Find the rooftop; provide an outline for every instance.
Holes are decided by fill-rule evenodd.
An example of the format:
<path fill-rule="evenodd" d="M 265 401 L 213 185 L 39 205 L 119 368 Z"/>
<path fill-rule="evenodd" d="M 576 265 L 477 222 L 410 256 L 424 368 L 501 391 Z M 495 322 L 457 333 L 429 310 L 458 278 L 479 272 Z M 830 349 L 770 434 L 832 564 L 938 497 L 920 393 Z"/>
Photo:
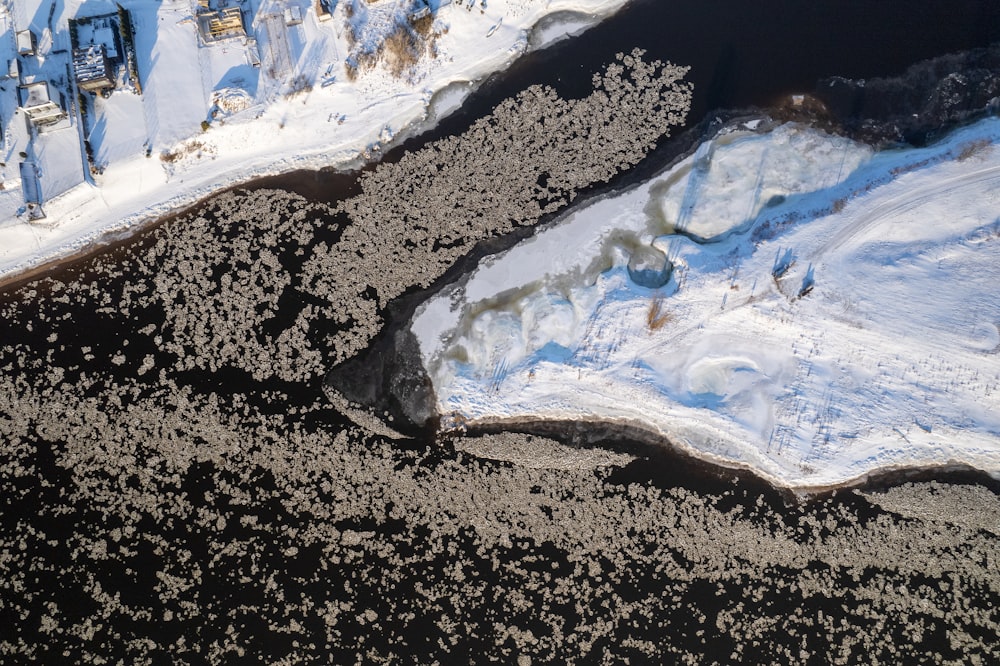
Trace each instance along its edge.
<path fill-rule="evenodd" d="M 63 120 L 67 117 L 62 108 L 50 98 L 50 93 L 47 81 L 38 81 L 20 86 L 22 102 L 21 106 L 29 120 L 37 127 L 44 127 L 53 125 Z"/>
<path fill-rule="evenodd" d="M 214 12 L 201 13 L 197 15 L 199 32 L 205 42 L 214 42 L 233 37 L 241 37 L 246 35 L 242 20 L 242 11 L 237 7 L 230 7 Z"/>
<path fill-rule="evenodd" d="M 30 30 L 23 30 L 15 33 L 15 40 L 18 53 L 22 55 L 29 55 L 34 53 L 35 45 L 34 37 Z"/>
<path fill-rule="evenodd" d="M 101 44 L 93 44 L 73 51 L 73 66 L 77 81 L 83 86 L 89 83 L 99 84 L 103 83 L 110 84 L 105 46 Z"/>
<path fill-rule="evenodd" d="M 22 102 L 21 106 L 26 109 L 42 106 L 51 102 L 47 81 L 39 81 L 20 86 L 22 93 Z"/>

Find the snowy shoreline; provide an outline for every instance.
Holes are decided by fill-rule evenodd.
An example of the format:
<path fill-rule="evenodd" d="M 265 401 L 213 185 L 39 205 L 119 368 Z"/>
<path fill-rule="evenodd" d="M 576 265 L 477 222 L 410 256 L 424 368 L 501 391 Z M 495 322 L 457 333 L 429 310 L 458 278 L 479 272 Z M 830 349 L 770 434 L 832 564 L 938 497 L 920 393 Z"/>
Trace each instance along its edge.
<path fill-rule="evenodd" d="M 349 170 L 364 164 L 382 151 L 425 130 L 459 106 L 481 81 L 501 70 L 529 50 L 541 48 L 615 13 L 626 0 L 572 0 L 528 5 L 510 0 L 499 0 L 473 12 L 459 5 L 443 5 L 435 19 L 444 25 L 436 57 L 417 63 L 407 77 L 397 78 L 380 66 L 359 74 L 357 80 L 277 98 L 254 119 L 223 122 L 196 136 L 175 134 L 156 148 L 181 157 L 167 162 L 155 156 L 139 155 L 108 164 L 94 184 L 80 184 L 44 204 L 46 219 L 29 223 L 23 212 L 7 211 L 0 221 L 0 286 L 18 282 L 37 272 L 72 261 L 143 230 L 159 220 L 182 212 L 221 190 L 251 183 L 257 179 L 300 170 Z M 175 2 L 163 4 L 162 13 L 176 12 L 182 20 L 186 5 Z M 347 122 L 330 124 L 334 110 Z M 488 41 L 478 32 L 488 30 Z M 337 40 L 330 45 L 337 53 Z"/>
<path fill-rule="evenodd" d="M 801 499 L 808 500 L 842 490 L 861 489 L 865 490 L 930 476 L 953 474 L 967 474 L 992 484 L 1000 483 L 1000 475 L 986 471 L 966 462 L 952 460 L 916 465 L 901 464 L 876 468 L 836 482 L 805 485 L 792 482 L 782 477 L 770 475 L 749 464 L 741 463 L 694 448 L 681 441 L 671 439 L 670 434 L 651 426 L 648 421 L 630 419 L 612 420 L 593 416 L 569 419 L 550 419 L 538 417 L 484 418 L 442 431 L 445 435 L 457 435 L 457 439 L 474 438 L 499 432 L 513 432 L 549 438 L 563 445 L 586 450 L 605 450 L 611 453 L 621 453 L 621 449 L 614 445 L 606 446 L 600 443 L 575 443 L 573 434 L 583 425 L 596 428 L 603 434 L 623 435 L 629 440 L 651 447 L 658 447 L 668 456 L 678 456 L 688 464 L 694 464 L 709 473 L 718 475 L 728 472 L 735 472 L 760 481 L 775 489 Z"/>
<path fill-rule="evenodd" d="M 854 485 L 882 471 L 964 466 L 1000 475 L 999 360 L 990 350 L 1000 347 L 996 318 L 1000 305 L 989 286 L 995 278 L 996 186 L 1000 179 L 1000 120 L 990 118 L 953 132 L 932 147 L 872 153 L 868 146 L 789 124 L 764 133 L 735 132 L 705 142 L 693 155 L 629 192 L 593 203 L 502 255 L 487 260 L 466 282 L 428 302 L 412 321 L 446 428 L 532 421 L 595 421 L 631 423 L 704 460 L 748 470 L 780 487 L 815 489 Z M 658 255 L 666 273 L 648 272 Z M 632 257 L 644 255 L 639 272 Z M 641 284 L 651 274 L 662 282 Z"/>

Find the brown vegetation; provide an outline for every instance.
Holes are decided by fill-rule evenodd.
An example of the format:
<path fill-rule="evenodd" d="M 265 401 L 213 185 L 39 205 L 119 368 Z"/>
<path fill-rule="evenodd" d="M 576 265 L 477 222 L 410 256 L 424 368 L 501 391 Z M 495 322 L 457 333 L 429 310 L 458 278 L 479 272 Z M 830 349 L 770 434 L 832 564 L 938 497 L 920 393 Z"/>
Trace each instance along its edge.
<path fill-rule="evenodd" d="M 430 37 L 434 21 L 434 17 L 433 14 L 427 14 L 411 22 L 415 32 L 419 35 L 425 38 Z"/>
<path fill-rule="evenodd" d="M 411 20 L 405 12 L 393 16 L 394 26 L 387 34 L 376 35 L 366 34 L 368 28 L 366 20 L 348 21 L 346 35 L 350 53 L 345 62 L 346 77 L 353 81 L 362 73 L 383 64 L 394 77 L 406 77 L 424 56 L 437 57 L 437 39 L 448 31 L 446 27 L 435 29 L 435 17 L 432 12 Z M 359 10 L 353 3 L 345 5 L 348 19 L 355 16 Z"/>
<path fill-rule="evenodd" d="M 307 94 L 312 91 L 313 87 L 312 82 L 306 75 L 298 75 L 291 80 L 288 87 L 288 90 L 285 95 L 286 99 L 290 99 L 295 97 L 300 94 Z"/>
<path fill-rule="evenodd" d="M 961 148 L 962 148 L 957 158 L 958 161 L 964 161 L 984 150 L 992 144 L 988 139 L 982 138 L 963 144 Z"/>
<path fill-rule="evenodd" d="M 671 320 L 671 314 L 663 308 L 663 297 L 658 295 L 653 300 L 647 313 L 647 326 L 652 331 L 658 330 Z"/>
<path fill-rule="evenodd" d="M 357 52 L 348 59 L 345 65 L 348 78 L 353 81 L 361 72 L 372 69 L 382 62 L 395 77 L 402 76 L 415 65 L 429 50 L 430 40 L 413 26 L 399 22 L 391 33 L 371 51 Z M 358 43 L 356 37 L 352 41 Z"/>
<path fill-rule="evenodd" d="M 381 55 L 390 71 L 398 77 L 406 70 L 416 64 L 426 51 L 427 42 L 416 30 L 408 26 L 400 24 L 386 39 L 383 45 L 383 51 Z"/>
<path fill-rule="evenodd" d="M 203 150 L 215 151 L 199 140 L 191 140 L 182 144 L 174 150 L 165 150 L 160 153 L 160 160 L 165 163 L 174 163 L 185 157 L 193 154 L 200 158 Z"/>

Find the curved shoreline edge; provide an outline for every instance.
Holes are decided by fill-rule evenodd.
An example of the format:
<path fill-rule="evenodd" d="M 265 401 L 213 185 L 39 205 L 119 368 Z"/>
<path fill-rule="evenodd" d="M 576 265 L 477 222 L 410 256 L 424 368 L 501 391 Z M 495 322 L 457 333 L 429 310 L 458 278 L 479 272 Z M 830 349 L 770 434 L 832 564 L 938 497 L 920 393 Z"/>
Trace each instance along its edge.
<path fill-rule="evenodd" d="M 914 481 L 927 480 L 956 475 L 964 481 L 977 482 L 1000 496 L 1000 475 L 994 475 L 968 463 L 957 461 L 914 466 L 894 465 L 876 468 L 840 482 L 822 485 L 796 485 L 745 463 L 734 462 L 712 454 L 706 454 L 636 420 L 609 420 L 594 417 L 589 419 L 569 419 L 563 420 L 539 418 L 484 419 L 465 423 L 461 428 L 445 429 L 438 431 L 438 439 L 471 438 L 501 432 L 510 432 L 551 438 L 563 445 L 585 449 L 594 448 L 635 455 L 640 466 L 644 459 L 664 459 L 669 463 L 676 463 L 710 477 L 721 479 L 737 478 L 761 483 L 787 497 L 802 502 L 819 500 L 844 490 L 876 491 Z M 592 434 L 581 434 L 581 429 L 594 429 Z"/>
<path fill-rule="evenodd" d="M 465 64 L 447 77 L 429 82 L 434 92 L 400 83 L 400 90 L 424 97 L 416 110 L 404 118 L 395 110 L 387 117 L 375 116 L 364 131 L 309 155 L 293 150 L 277 159 L 272 155 L 251 157 L 251 167 L 247 170 L 239 154 L 192 166 L 169 177 L 163 186 L 137 200 L 129 199 L 109 206 L 99 187 L 84 183 L 46 203 L 48 219 L 40 223 L 11 219 L 0 222 L 0 247 L 6 247 L 6 253 L 0 253 L 0 291 L 105 250 L 196 208 L 220 193 L 237 188 L 254 188 L 257 183 L 296 172 L 325 173 L 349 173 L 376 162 L 386 152 L 432 129 L 478 87 L 525 55 L 549 47 L 563 37 L 575 35 L 614 15 L 627 4 L 627 0 L 571 0 L 548 6 L 524 25 L 507 23 L 509 41 L 471 54 L 479 59 Z M 394 127 L 388 139 L 377 135 L 382 125 Z M 561 20 L 569 21 L 570 29 L 563 34 L 558 26 Z M 60 234 L 48 241 L 39 240 L 38 234 Z M 538 39 L 536 32 L 544 28 L 549 34 Z M 256 119 L 238 124 L 255 127 Z M 220 175 L 218 162 L 226 162 Z M 492 35 L 494 41 L 500 40 L 500 33 Z"/>
<path fill-rule="evenodd" d="M 892 142 L 885 143 L 899 117 L 906 116 L 910 134 L 918 139 L 917 146 L 950 134 L 991 114 L 990 108 L 968 108 L 960 103 L 953 109 L 938 109 L 930 116 L 907 114 L 892 104 L 886 104 L 880 115 L 868 121 L 823 108 L 822 100 L 807 97 L 803 105 L 790 98 L 786 107 L 723 112 L 713 120 L 711 115 L 658 148 L 655 156 L 633 169 L 624 180 L 583 195 L 570 210 L 561 212 L 521 236 L 527 238 L 550 226 L 557 224 L 574 210 L 631 189 L 639 182 L 694 153 L 700 141 L 695 135 L 709 135 L 730 124 L 745 124 L 763 121 L 759 129 L 785 121 L 795 120 L 849 136 L 862 141 L 872 140 L 883 147 L 892 147 Z M 420 304 L 415 302 L 463 281 L 477 263 L 493 253 L 510 247 L 510 243 L 490 241 L 491 250 L 484 248 L 474 251 L 457 265 L 430 288 L 407 294 L 404 299 L 408 302 L 394 313 L 380 336 L 390 337 Z M 899 78 L 873 82 L 890 91 L 905 87 L 906 76 L 916 77 L 920 85 L 934 87 L 934 80 L 924 77 L 928 68 L 942 76 L 949 74 L 948 63 L 968 61 L 968 57 L 948 55 L 937 60 L 918 63 Z M 939 466 L 913 468 L 904 466 L 898 469 L 888 469 L 884 472 L 890 478 L 898 477 L 905 480 L 915 474 L 933 473 L 947 468 Z M 852 486 L 878 484 L 883 475 L 876 472 L 860 475 L 848 484 Z M 865 87 L 860 83 L 838 79 L 840 86 L 852 89 Z M 984 50 L 975 57 L 987 57 L 998 50 L 994 48 L 988 52 Z M 992 478 L 983 472 L 972 471 L 986 479 Z M 816 486 L 811 492 L 823 492 L 823 486 Z M 688 148 L 676 148 L 681 142 Z M 668 154 L 666 159 L 662 157 L 664 148 Z M 876 106 L 877 98 L 870 101 Z"/>
<path fill-rule="evenodd" d="M 688 397 L 695 402 L 689 404 L 682 399 L 685 390 L 699 393 L 703 389 L 685 388 L 681 379 L 669 379 L 663 373 L 670 374 L 669 363 L 661 367 L 650 361 L 652 365 L 641 364 L 641 373 L 636 365 L 641 360 L 639 357 L 629 365 L 627 355 L 632 352 L 622 352 L 625 356 L 618 358 L 619 345 L 628 350 L 631 343 L 623 343 L 614 331 L 618 330 L 610 318 L 631 317 L 632 305 L 620 305 L 620 299 L 641 298 L 647 292 L 635 293 L 617 283 L 625 278 L 616 275 L 606 278 L 608 286 L 602 289 L 612 290 L 601 298 L 602 304 L 607 297 L 614 306 L 608 306 L 613 314 L 602 315 L 600 321 L 580 324 L 574 330 L 578 332 L 544 333 L 543 340 L 555 334 L 562 345 L 568 345 L 565 353 L 572 354 L 573 349 L 590 350 L 573 364 L 571 373 L 566 368 L 561 368 L 559 360 L 540 348 L 537 359 L 531 349 L 520 350 L 520 346 L 509 349 L 502 344 L 507 339 L 505 329 L 493 336 L 488 332 L 487 320 L 495 315 L 499 321 L 506 321 L 504 312 L 516 319 L 520 317 L 526 322 L 541 321 L 537 318 L 549 316 L 542 307 L 541 314 L 532 314 L 535 306 L 526 301 L 510 305 L 510 314 L 504 304 L 504 297 L 518 298 L 516 285 L 492 276 L 494 271 L 497 276 L 519 274 L 519 280 L 535 280 L 533 269 L 527 278 L 511 266 L 519 263 L 537 261 L 538 249 L 524 250 L 519 260 L 512 250 L 508 258 L 498 259 L 489 268 L 482 268 L 479 283 L 465 283 L 463 300 L 478 317 L 485 312 L 482 324 L 457 323 L 452 345 L 461 342 L 454 361 L 449 361 L 448 367 L 436 367 L 437 361 L 433 362 L 430 372 L 439 395 L 437 399 L 439 411 L 456 414 L 455 419 L 445 418 L 445 428 L 477 427 L 483 425 L 517 425 L 536 421 L 622 423 L 654 435 L 654 439 L 667 440 L 673 447 L 723 467 L 748 469 L 772 485 L 811 494 L 841 487 L 862 486 L 869 478 L 910 473 L 917 469 L 977 469 L 995 479 L 996 445 L 990 443 L 991 419 L 988 417 L 990 401 L 987 390 L 980 387 L 979 371 L 973 366 L 967 372 L 964 370 L 983 342 L 978 337 L 965 342 L 973 346 L 959 354 L 959 349 L 948 343 L 949 337 L 940 343 L 953 350 L 956 376 L 952 380 L 974 414 L 986 410 L 983 422 L 962 426 L 959 416 L 951 415 L 954 409 L 946 409 L 939 414 L 933 409 L 925 417 L 916 417 L 915 425 L 897 419 L 911 413 L 910 398 L 898 398 L 876 409 L 879 413 L 886 411 L 885 418 L 868 421 L 860 414 L 851 413 L 860 408 L 851 402 L 862 399 L 856 395 L 845 403 L 841 400 L 858 380 L 851 369 L 851 363 L 863 363 L 864 354 L 855 358 L 854 351 L 864 338 L 850 342 L 860 334 L 851 334 L 846 347 L 822 351 L 813 359 L 814 349 L 807 358 L 793 352 L 791 357 L 781 362 L 785 367 L 779 371 L 779 365 L 773 365 L 785 357 L 775 351 L 752 351 L 752 340 L 766 334 L 752 332 L 765 325 L 765 319 L 776 316 L 788 326 L 793 339 L 796 327 L 803 327 L 807 347 L 810 345 L 807 313 L 819 318 L 828 328 L 834 322 L 824 319 L 822 302 L 839 298 L 838 280 L 830 281 L 832 275 L 840 275 L 849 262 L 860 234 L 868 232 L 868 217 L 875 219 L 889 215 L 903 215 L 900 220 L 911 221 L 915 225 L 899 227 L 889 246 L 896 242 L 905 258 L 910 256 L 907 243 L 911 243 L 916 249 L 938 247 L 937 242 L 945 244 L 939 247 L 953 247 L 956 242 L 963 248 L 967 238 L 973 244 L 986 243 L 997 224 L 991 222 L 993 218 L 985 214 L 981 204 L 957 206 L 953 198 L 970 187 L 987 187 L 996 179 L 996 119 L 988 119 L 951 133 L 941 141 L 922 149 L 899 153 L 878 153 L 871 166 L 858 171 L 860 175 L 845 182 L 842 188 L 833 187 L 830 197 L 842 197 L 844 202 L 826 211 L 821 201 L 805 198 L 802 211 L 797 208 L 792 213 L 780 210 L 771 216 L 777 215 L 777 224 L 764 223 L 761 229 L 745 229 L 743 234 L 755 239 L 754 245 L 770 246 L 770 255 L 782 241 L 810 260 L 809 270 L 803 279 L 812 288 L 813 262 L 822 282 L 819 303 L 815 303 L 816 296 L 803 301 L 804 289 L 797 296 L 782 292 L 781 281 L 785 272 L 775 278 L 775 285 L 769 289 L 766 286 L 756 298 L 745 273 L 755 277 L 759 271 L 775 270 L 761 264 L 764 259 L 753 261 L 744 253 L 736 253 L 742 258 L 740 276 L 751 295 L 744 305 L 744 291 L 734 292 L 737 301 L 727 307 L 724 294 L 722 300 L 724 312 L 737 312 L 735 321 L 743 321 L 743 326 L 750 326 L 746 340 L 738 336 L 746 348 L 741 351 L 738 343 L 732 353 L 741 358 L 740 354 L 749 354 L 748 359 L 759 357 L 760 367 L 752 360 L 743 361 L 743 365 L 754 369 L 759 381 L 775 384 L 773 391 L 778 391 L 790 378 L 780 379 L 792 370 L 788 364 L 795 360 L 797 382 L 805 382 L 796 392 L 803 391 L 807 405 L 795 408 L 795 413 L 804 408 L 808 414 L 806 423 L 814 417 L 821 419 L 833 418 L 829 427 L 844 441 L 834 445 L 827 436 L 827 445 L 816 444 L 807 425 L 804 433 L 797 433 L 796 419 L 791 427 L 782 421 L 768 425 L 762 436 L 744 419 L 760 420 L 759 408 L 746 413 L 738 412 L 725 416 L 729 412 L 719 407 L 709 409 L 700 425 L 698 408 L 702 399 L 694 395 Z M 915 322 L 913 330 L 906 338 L 907 351 L 895 360 L 909 368 L 907 359 L 914 353 L 908 346 L 917 339 L 913 335 L 919 336 L 925 325 L 929 336 L 931 330 L 951 330 L 951 336 L 964 334 L 961 322 L 937 314 L 941 309 L 934 299 L 911 312 Z M 690 311 L 697 321 L 695 304 L 705 301 L 710 302 L 721 294 L 712 290 L 710 279 L 716 259 L 702 258 L 694 249 L 671 252 L 671 257 L 689 256 L 700 263 L 693 264 L 708 272 L 699 277 L 698 272 L 691 273 L 694 284 L 701 285 L 698 289 L 709 289 L 705 294 L 695 291 L 688 299 L 675 303 L 670 295 L 664 297 L 665 307 L 682 308 L 674 314 Z M 942 197 L 950 202 L 953 213 L 944 217 L 958 216 L 952 222 L 953 229 L 946 224 L 942 230 L 923 232 L 926 238 L 919 231 L 917 222 L 905 216 L 918 204 L 925 205 L 931 201 L 931 214 L 943 205 L 937 200 Z M 838 387 L 836 417 L 823 417 L 811 407 L 807 396 L 819 389 L 813 386 L 821 376 L 826 377 Z M 630 403 L 631 400 L 651 399 L 650 391 L 655 391 L 660 382 L 669 397 L 678 392 L 680 402 L 673 409 L 664 405 L 650 405 L 654 411 L 660 406 L 668 412 L 646 424 L 640 415 L 645 410 Z M 902 347 L 885 342 L 885 333 L 894 326 L 892 316 L 884 312 L 869 323 L 867 319 L 857 325 L 861 330 L 874 326 L 870 334 L 889 346 L 880 351 L 881 347 L 869 351 L 873 358 L 891 358 L 893 353 L 902 353 Z M 856 390 L 885 391 L 890 395 L 905 393 L 906 382 L 897 376 L 890 360 L 889 365 L 874 374 L 873 385 L 867 379 Z M 674 336 L 681 336 L 671 343 L 682 345 L 674 354 L 680 353 L 684 359 L 687 348 L 697 361 L 682 362 L 690 364 L 692 373 L 695 366 L 701 366 L 696 352 L 700 344 L 683 331 L 688 329 L 681 324 L 681 332 L 666 334 L 671 341 Z M 881 254 L 861 257 L 864 265 L 876 270 L 880 266 L 891 266 L 897 263 L 888 255 L 883 258 Z M 935 404 L 935 398 L 947 395 L 943 384 L 935 389 L 935 381 L 927 380 L 931 383 L 917 392 Z M 602 332 L 592 340 L 566 342 L 561 338 L 580 334 L 580 326 Z M 710 393 L 720 393 L 719 399 L 724 404 L 730 398 L 742 401 L 744 389 L 712 389 Z M 608 356 L 604 363 L 611 363 L 610 371 L 586 367 L 585 358 L 594 353 L 598 359 Z M 770 430 L 772 439 L 776 432 L 785 433 L 780 437 L 791 437 L 790 443 L 778 441 L 776 452 L 772 452 L 767 430 Z M 669 432 L 672 423 L 697 441 L 705 441 L 705 447 L 684 441 L 684 434 Z M 842 208 L 849 224 L 832 232 L 827 229 L 838 218 Z M 965 275 L 979 265 L 957 262 L 954 275 Z M 819 224 L 818 231 L 798 226 L 815 217 L 818 220 L 829 219 Z M 591 213 L 591 219 L 609 220 L 607 207 Z M 438 338 L 435 330 L 420 330 L 424 343 Z M 993 385 L 994 367 L 983 367 L 983 379 Z M 542 329 L 519 329 L 525 340 L 535 337 Z M 871 195 L 876 209 L 866 217 L 863 208 L 871 208 L 872 202 L 866 200 L 868 190 L 880 193 Z M 979 282 L 966 282 L 967 297 L 982 287 Z M 951 272 L 925 276 L 915 274 L 914 279 L 944 279 L 941 276 L 950 276 Z M 702 376 L 702 369 L 688 380 L 701 386 L 700 382 L 710 381 Z M 441 322 L 444 315 L 439 311 L 426 308 L 417 317 L 433 311 L 436 321 Z M 588 408 L 603 404 L 602 395 L 611 403 L 604 408 L 591 412 Z M 495 304 L 486 294 L 492 293 L 490 289 L 501 291 Z M 589 298 L 575 297 L 572 300 L 576 309 Z M 834 338 L 849 331 L 837 323 Z M 577 363 L 586 375 L 578 386 Z M 618 202 L 618 207 L 635 208 L 636 202 Z M 969 260 L 988 261 L 985 255 L 970 255 Z M 820 375 L 807 379 L 815 363 Z M 782 402 L 776 403 L 775 410 L 790 408 Z M 777 298 L 771 308 L 763 305 L 760 299 L 769 304 L 772 298 Z M 569 269 L 559 262 L 556 273 Z M 468 340 L 461 335 L 469 334 L 469 331 L 478 331 Z M 445 347 L 430 355 L 436 359 Z M 951 358 L 943 352 L 932 357 Z M 449 331 L 450 323 L 437 326 Z M 928 178 L 936 184 L 932 188 L 927 185 Z M 897 443 L 890 431 L 895 432 L 900 439 Z M 429 351 L 424 349 L 425 363 L 427 363 Z M 571 244 L 566 251 L 572 254 L 575 250 Z M 742 432 L 747 438 L 752 430 L 755 435 L 749 439 L 741 436 Z M 807 374 L 801 365 L 804 362 L 810 371 Z M 762 444 L 767 444 L 768 453 L 765 456 Z M 539 247 L 549 247 L 539 239 Z M 621 377 L 616 369 L 622 363 Z M 588 222 L 582 223 L 587 235 Z M 508 333 L 519 340 L 517 332 Z M 859 444 L 855 445 L 854 438 L 860 437 Z M 675 325 L 670 323 L 665 329 L 667 331 Z M 949 192 L 944 188 L 953 187 L 955 191 Z M 619 326 L 631 330 L 626 323 Z M 645 343 L 635 342 L 643 349 Z M 753 464 L 759 457 L 761 465 Z M 939 184 L 935 178 L 945 178 Z M 548 302 L 540 296 L 542 305 Z M 501 344 L 499 348 L 490 347 L 494 344 Z M 566 284 L 559 288 L 563 290 L 569 287 Z M 717 445 L 711 443 L 714 439 L 720 442 Z M 912 198 L 916 204 L 906 203 Z M 491 364 L 499 364 L 490 371 Z M 787 216 L 788 223 L 780 222 Z M 787 445 L 788 453 L 781 452 Z M 833 233 L 830 239 L 824 234 Z M 779 297 L 782 293 L 788 302 Z M 721 337 L 717 330 L 714 337 Z M 778 392 L 772 398 L 778 400 Z M 687 315 L 681 314 L 682 322 Z M 768 231 L 758 235 L 757 231 Z M 480 362 L 487 364 L 480 368 Z M 776 379 L 773 373 L 780 373 Z"/>

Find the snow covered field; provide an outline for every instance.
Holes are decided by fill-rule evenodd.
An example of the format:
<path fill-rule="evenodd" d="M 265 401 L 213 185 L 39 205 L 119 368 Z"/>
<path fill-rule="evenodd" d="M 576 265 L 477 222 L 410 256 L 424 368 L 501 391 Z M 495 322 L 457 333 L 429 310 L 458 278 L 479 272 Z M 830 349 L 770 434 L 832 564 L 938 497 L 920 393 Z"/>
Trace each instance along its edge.
<path fill-rule="evenodd" d="M 75 86 L 65 76 L 70 67 L 69 19 L 117 15 L 117 3 L 101 0 L 21 0 L 0 4 L 0 61 L 21 61 L 21 82 L 47 79 L 69 117 L 63 127 L 28 133 L 14 96 L 0 95 L 6 159 L 0 171 L 0 279 L 86 247 L 111 232 L 117 232 L 191 203 L 222 187 L 257 176 L 295 169 L 346 166 L 373 154 L 403 131 L 435 119 L 427 117 L 439 91 L 446 91 L 435 115 L 454 107 L 473 88 L 469 84 L 503 68 L 527 49 L 577 30 L 594 17 L 609 15 L 623 5 L 625 0 L 496 0 L 489 2 L 428 2 L 426 52 L 414 61 L 386 59 L 351 76 L 348 71 L 415 17 L 420 4 L 414 0 L 346 1 L 334 3 L 333 15 L 323 21 L 313 0 L 248 0 L 240 5 L 247 35 L 207 44 L 199 34 L 196 0 L 122 0 L 119 4 L 130 12 L 141 91 L 117 88 L 106 97 L 91 95 L 88 117 L 81 127 Z M 41 163 L 59 150 L 64 158 L 39 165 L 45 219 L 29 224 L 18 162 Z M 35 55 L 16 55 L 14 34 L 28 29 L 38 38 Z M 566 28 L 546 22 L 545 33 L 528 41 L 533 26 L 552 14 L 562 18 Z M 83 139 L 91 144 L 95 169 L 90 170 L 83 156 Z"/>
<path fill-rule="evenodd" d="M 537 236 L 486 262 L 464 283 L 428 302 L 412 322 L 437 394 L 438 410 L 454 424 L 532 420 L 600 420 L 630 423 L 656 433 L 688 452 L 723 464 L 748 468 L 777 484 L 799 488 L 829 486 L 854 481 L 875 470 L 961 464 L 1000 474 L 1000 153 L 1000 121 L 994 118 L 970 126 L 927 148 L 873 153 L 866 146 L 796 125 L 755 132 L 746 127 L 717 136 L 675 167 L 625 194 L 593 203 Z"/>

